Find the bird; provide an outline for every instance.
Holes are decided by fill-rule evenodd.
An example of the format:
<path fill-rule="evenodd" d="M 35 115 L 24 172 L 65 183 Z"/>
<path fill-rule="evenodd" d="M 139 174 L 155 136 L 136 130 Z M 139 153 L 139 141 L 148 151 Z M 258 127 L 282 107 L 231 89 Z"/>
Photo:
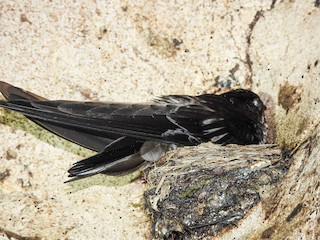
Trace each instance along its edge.
<path fill-rule="evenodd" d="M 194 146 L 206 142 L 223 145 L 232 144 L 244 145 L 265 143 L 267 125 L 265 121 L 264 112 L 266 108 L 258 95 L 252 91 L 240 88 L 220 94 L 204 94 L 195 96 L 183 95 L 168 95 L 160 97 L 149 103 L 93 102 L 58 100 L 49 100 L 30 92 L 1 81 L 0 86 L 0 91 L 6 100 L 0 100 L 0 107 L 20 113 L 45 129 L 63 138 L 96 152 L 96 154 L 73 164 L 68 171 L 69 182 L 98 174 L 115 175 L 122 175 L 135 171 L 145 164 L 157 161 L 169 150 L 185 146 Z"/>

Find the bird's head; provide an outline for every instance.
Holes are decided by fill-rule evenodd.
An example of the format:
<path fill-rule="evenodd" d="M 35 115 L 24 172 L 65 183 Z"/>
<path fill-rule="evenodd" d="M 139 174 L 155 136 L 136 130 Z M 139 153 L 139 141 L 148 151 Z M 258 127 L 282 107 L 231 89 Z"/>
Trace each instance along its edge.
<path fill-rule="evenodd" d="M 266 106 L 263 103 L 258 95 L 249 90 L 241 89 L 237 89 L 226 93 L 221 96 L 225 97 L 232 105 L 232 108 L 236 110 L 235 115 L 242 116 L 248 119 L 252 123 L 255 138 L 258 143 L 264 143 L 266 139 L 267 131 L 266 133 L 267 125 L 265 121 L 264 111 L 266 110 Z"/>
<path fill-rule="evenodd" d="M 258 95 L 249 90 L 241 89 L 236 89 L 223 94 L 221 95 L 223 96 L 235 107 L 246 112 L 251 115 L 260 116 L 262 117 L 264 112 L 266 108 L 265 106 Z"/>

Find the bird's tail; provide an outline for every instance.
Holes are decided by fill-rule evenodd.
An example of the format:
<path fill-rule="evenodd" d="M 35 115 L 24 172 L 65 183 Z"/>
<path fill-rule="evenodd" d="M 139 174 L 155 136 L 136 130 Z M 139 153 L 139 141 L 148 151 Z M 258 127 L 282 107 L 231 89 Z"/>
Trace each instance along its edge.
<path fill-rule="evenodd" d="M 73 164 L 72 168 L 68 170 L 69 176 L 73 178 L 65 182 L 70 182 L 76 180 L 94 175 L 100 173 L 111 175 L 117 175 L 124 174 L 132 172 L 141 166 L 145 162 L 140 153 L 140 149 L 143 143 L 130 138 L 125 137 L 121 137 L 110 144 L 102 151 L 95 155 L 83 160 Z"/>

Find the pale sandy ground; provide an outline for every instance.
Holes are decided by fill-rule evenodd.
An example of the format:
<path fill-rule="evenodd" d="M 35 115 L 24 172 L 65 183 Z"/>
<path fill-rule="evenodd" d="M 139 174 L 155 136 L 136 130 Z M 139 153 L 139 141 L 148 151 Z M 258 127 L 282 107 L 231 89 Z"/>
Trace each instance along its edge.
<path fill-rule="evenodd" d="M 294 163 L 283 183 L 278 186 L 277 193 L 270 202 L 260 204 L 239 226 L 219 237 L 226 239 L 320 239 L 319 158 L 319 122 L 320 34 L 320 14 L 319 1 L 182 1 L 47 1 L 11 1 L 0 1 L 0 79 L 51 99 L 118 101 L 147 101 L 159 95 L 172 94 L 197 94 L 214 91 L 221 87 L 252 87 L 255 91 L 270 94 L 275 102 L 277 141 L 281 146 L 293 147 L 306 140 L 294 156 Z M 0 140 L 0 174 L 9 173 L 0 183 L 0 228 L 3 232 L 1 239 L 7 239 L 4 233 L 12 232 L 20 236 L 44 239 L 150 239 L 148 218 L 142 211 L 144 185 L 139 181 L 130 182 L 135 176 L 125 178 L 97 177 L 71 184 L 62 184 L 67 178 L 67 170 L 72 163 L 91 154 L 40 130 L 24 118 L 1 111 Z"/>

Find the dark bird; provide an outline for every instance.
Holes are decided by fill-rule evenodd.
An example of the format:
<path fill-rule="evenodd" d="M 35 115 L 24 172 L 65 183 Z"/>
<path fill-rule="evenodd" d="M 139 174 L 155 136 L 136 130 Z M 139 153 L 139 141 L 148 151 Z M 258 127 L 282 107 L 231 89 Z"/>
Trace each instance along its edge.
<path fill-rule="evenodd" d="M 197 96 L 177 95 L 170 95 L 156 99 L 153 103 L 143 104 L 114 103 L 102 102 L 82 102 L 59 100 L 52 101 L 16 87 L 4 82 L 0 82 L 0 91 L 8 101 L 0 101 L 0 106 L 20 113 L 44 128 L 66 139 L 82 146 L 98 152 L 97 154 L 81 161 L 74 163 L 69 172 L 70 181 L 94 175 L 99 173 L 111 175 L 118 175 L 134 171 L 146 162 L 156 161 L 168 150 L 180 146 L 195 145 L 210 141 L 217 144 L 255 144 L 264 143 L 266 136 L 266 126 L 264 116 L 265 107 L 258 95 L 248 90 L 240 89 L 230 91 L 220 95 L 210 94 L 205 94 Z"/>

